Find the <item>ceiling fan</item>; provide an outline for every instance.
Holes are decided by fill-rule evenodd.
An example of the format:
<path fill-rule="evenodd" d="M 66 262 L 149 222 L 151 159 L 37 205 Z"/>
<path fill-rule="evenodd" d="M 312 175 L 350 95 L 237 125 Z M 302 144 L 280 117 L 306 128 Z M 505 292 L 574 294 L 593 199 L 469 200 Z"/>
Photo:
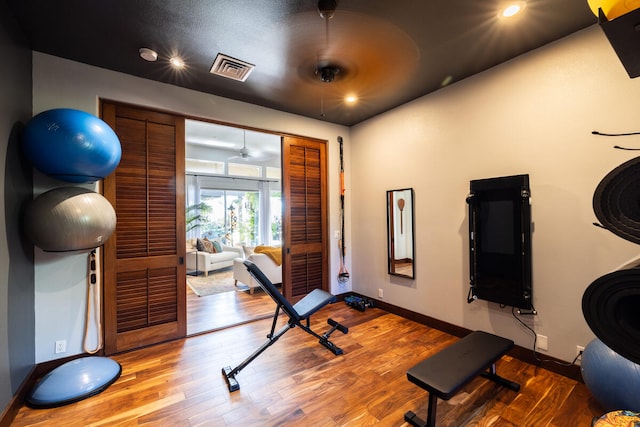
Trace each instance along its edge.
<path fill-rule="evenodd" d="M 295 92 L 297 86 L 304 86 L 305 93 L 312 93 L 314 101 L 320 108 L 320 117 L 324 117 L 325 113 L 350 115 L 359 108 L 354 104 L 345 104 L 347 98 L 357 99 L 364 103 L 395 97 L 398 90 L 413 80 L 420 55 L 416 44 L 406 32 L 390 21 L 349 8 L 347 3 L 336 0 L 316 0 L 316 8 L 299 14 L 293 18 L 290 26 L 294 35 L 290 42 L 291 57 L 296 59 L 294 66 L 297 71 L 296 78 L 291 81 L 291 89 Z"/>
<path fill-rule="evenodd" d="M 243 147 L 238 151 L 238 155 L 233 156 L 228 159 L 233 160 L 235 159 L 245 161 L 253 160 L 256 161 L 266 161 L 271 159 L 272 157 L 267 155 L 263 155 L 255 150 L 251 150 L 247 147 L 246 142 L 246 131 L 243 131 Z"/>
<path fill-rule="evenodd" d="M 243 146 L 240 150 L 239 153 L 240 153 L 240 157 L 244 159 L 248 159 L 250 157 L 248 148 L 246 146 L 246 134 L 243 139 Z"/>
<path fill-rule="evenodd" d="M 329 21 L 334 15 L 338 4 L 338 0 L 319 0 L 317 7 L 320 17 L 325 21 L 325 50 L 329 50 Z M 333 82 L 337 74 L 339 74 L 341 70 L 339 65 L 325 60 L 323 61 L 319 58 L 315 73 L 323 83 L 329 83 Z"/>

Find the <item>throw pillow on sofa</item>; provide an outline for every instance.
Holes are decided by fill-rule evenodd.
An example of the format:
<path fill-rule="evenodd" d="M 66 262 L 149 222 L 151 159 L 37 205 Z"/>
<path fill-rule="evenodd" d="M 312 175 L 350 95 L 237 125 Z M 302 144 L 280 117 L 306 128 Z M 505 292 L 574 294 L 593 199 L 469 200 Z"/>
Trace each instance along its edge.
<path fill-rule="evenodd" d="M 213 244 L 214 243 L 207 239 L 209 238 L 206 238 L 202 239 L 197 239 L 197 242 L 196 247 L 198 251 L 201 251 L 211 253 L 216 253 L 215 248 Z"/>

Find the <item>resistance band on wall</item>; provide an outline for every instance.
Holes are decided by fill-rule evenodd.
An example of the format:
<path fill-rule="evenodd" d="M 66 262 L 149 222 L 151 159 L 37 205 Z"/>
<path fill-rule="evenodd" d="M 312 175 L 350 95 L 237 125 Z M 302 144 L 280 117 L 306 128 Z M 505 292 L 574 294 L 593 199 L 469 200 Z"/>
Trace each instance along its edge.
<path fill-rule="evenodd" d="M 89 253 L 89 270 L 88 279 L 86 319 L 85 325 L 84 350 L 89 354 L 94 354 L 100 350 L 103 345 L 101 325 L 100 300 L 100 280 L 98 256 L 97 251 L 100 249 L 98 248 Z M 92 323 L 94 326 L 95 336 L 95 349 L 88 348 L 90 332 Z"/>
<path fill-rule="evenodd" d="M 338 136 L 339 149 L 340 153 L 340 189 L 341 211 L 341 231 L 339 243 L 340 253 L 340 266 L 338 274 L 338 281 L 341 283 L 345 283 L 349 280 L 350 276 L 349 272 L 345 264 L 346 249 L 345 242 L 345 205 L 344 201 L 345 197 L 344 174 L 343 147 L 343 140 L 341 136 Z"/>

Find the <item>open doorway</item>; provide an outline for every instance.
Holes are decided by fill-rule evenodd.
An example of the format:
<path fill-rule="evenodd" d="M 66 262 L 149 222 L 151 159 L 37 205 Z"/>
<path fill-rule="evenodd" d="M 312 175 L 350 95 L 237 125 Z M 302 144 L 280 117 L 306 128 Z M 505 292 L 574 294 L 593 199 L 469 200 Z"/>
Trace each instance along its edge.
<path fill-rule="evenodd" d="M 243 323 L 272 315 L 273 305 L 269 297 L 261 290 L 252 286 L 249 279 L 238 273 L 242 260 L 251 256 L 256 247 L 281 247 L 282 233 L 281 178 L 281 137 L 276 135 L 195 120 L 186 120 L 185 179 L 187 294 L 187 334 L 191 335 Z M 282 266 L 273 261 L 275 271 Z"/>

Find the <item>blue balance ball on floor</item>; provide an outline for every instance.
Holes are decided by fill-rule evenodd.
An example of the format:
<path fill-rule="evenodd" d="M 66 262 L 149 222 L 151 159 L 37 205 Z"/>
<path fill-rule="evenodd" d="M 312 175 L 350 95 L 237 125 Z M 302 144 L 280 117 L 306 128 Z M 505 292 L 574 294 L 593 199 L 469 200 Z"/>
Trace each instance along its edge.
<path fill-rule="evenodd" d="M 623 409 L 640 412 L 640 366 L 616 353 L 598 339 L 595 339 L 587 345 L 583 353 L 581 364 L 582 375 L 586 386 L 599 403 L 608 411 L 619 410 Z"/>
<path fill-rule="evenodd" d="M 31 119 L 24 128 L 22 145 L 23 151 L 35 168 L 48 175 L 64 181 L 79 183 L 91 182 L 102 179 L 114 171 L 120 161 L 122 152 L 120 142 L 117 136 L 110 126 L 96 116 L 82 111 L 71 109 L 51 109 L 38 114 Z"/>

